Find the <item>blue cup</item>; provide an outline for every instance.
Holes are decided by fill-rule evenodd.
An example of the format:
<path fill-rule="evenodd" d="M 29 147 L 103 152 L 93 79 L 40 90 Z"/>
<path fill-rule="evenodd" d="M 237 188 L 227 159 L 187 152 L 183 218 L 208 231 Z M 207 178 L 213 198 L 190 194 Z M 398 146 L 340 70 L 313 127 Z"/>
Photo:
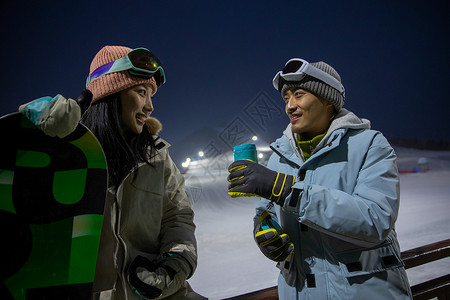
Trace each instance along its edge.
<path fill-rule="evenodd" d="M 234 159 L 235 161 L 241 159 L 247 159 L 252 161 L 256 163 L 258 163 L 257 153 L 255 144 L 243 144 L 239 145 L 234 146 Z"/>

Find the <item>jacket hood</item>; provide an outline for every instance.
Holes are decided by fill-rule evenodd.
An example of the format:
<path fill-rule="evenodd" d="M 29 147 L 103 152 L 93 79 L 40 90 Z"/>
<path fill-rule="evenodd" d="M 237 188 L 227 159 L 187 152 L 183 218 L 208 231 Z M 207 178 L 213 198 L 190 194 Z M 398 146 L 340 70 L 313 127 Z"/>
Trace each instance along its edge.
<path fill-rule="evenodd" d="M 369 120 L 357 117 L 355 114 L 345 109 L 341 109 L 337 115 L 335 117 L 328 130 L 327 134 L 332 132 L 337 129 L 346 128 L 359 130 L 362 129 L 370 129 L 370 122 Z"/>
<path fill-rule="evenodd" d="M 146 120 L 146 124 L 149 132 L 153 135 L 158 135 L 161 130 L 162 130 L 162 126 L 161 122 L 157 119 L 153 117 L 148 117 Z"/>

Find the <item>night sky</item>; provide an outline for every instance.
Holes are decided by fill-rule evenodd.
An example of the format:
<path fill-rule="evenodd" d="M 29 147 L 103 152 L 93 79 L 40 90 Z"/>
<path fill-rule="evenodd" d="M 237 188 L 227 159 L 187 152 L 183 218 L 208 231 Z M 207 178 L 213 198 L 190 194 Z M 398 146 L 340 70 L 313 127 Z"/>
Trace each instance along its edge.
<path fill-rule="evenodd" d="M 0 116 L 16 111 L 19 105 L 43 96 L 61 94 L 75 99 L 84 87 L 92 57 L 105 45 L 121 45 L 133 48 L 146 46 L 161 59 L 167 76 L 167 83 L 159 89 L 154 99 L 155 110 L 153 115 L 162 121 L 164 128 L 161 136 L 173 143 L 204 127 L 225 128 L 238 116 L 242 116 L 242 110 L 262 97 L 283 112 L 284 105 L 280 96 L 272 87 L 272 78 L 291 57 L 300 57 L 312 62 L 323 60 L 331 65 L 339 72 L 346 90 L 345 108 L 372 122 L 372 128 L 382 131 L 387 138 L 413 138 L 437 141 L 449 141 L 450 25 L 447 1 L 176 1 L 1 1 L 0 19 L 1 41 L 1 92 Z M 284 114 L 271 117 L 265 124 L 277 138 L 289 122 Z"/>

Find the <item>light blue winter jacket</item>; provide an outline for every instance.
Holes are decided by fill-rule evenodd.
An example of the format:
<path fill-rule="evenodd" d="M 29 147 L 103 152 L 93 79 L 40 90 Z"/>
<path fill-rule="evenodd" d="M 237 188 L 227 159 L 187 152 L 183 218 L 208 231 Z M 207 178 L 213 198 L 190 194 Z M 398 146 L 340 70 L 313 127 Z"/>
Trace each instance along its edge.
<path fill-rule="evenodd" d="M 268 161 L 268 168 L 297 177 L 292 191 L 282 207 L 271 205 L 269 200 L 261 199 L 256 209 L 255 224 L 264 210 L 269 210 L 294 243 L 294 253 L 287 261 L 277 264 L 281 271 L 278 284 L 279 299 L 407 299 L 411 297 L 409 285 L 403 263 L 400 258 L 400 250 L 394 227 L 398 215 L 399 203 L 399 181 L 395 152 L 381 133 L 370 129 L 370 121 L 359 118 L 343 108 L 333 121 L 324 138 L 314 151 L 311 157 L 304 163 L 289 124 L 283 136 L 270 145 L 274 152 Z"/>

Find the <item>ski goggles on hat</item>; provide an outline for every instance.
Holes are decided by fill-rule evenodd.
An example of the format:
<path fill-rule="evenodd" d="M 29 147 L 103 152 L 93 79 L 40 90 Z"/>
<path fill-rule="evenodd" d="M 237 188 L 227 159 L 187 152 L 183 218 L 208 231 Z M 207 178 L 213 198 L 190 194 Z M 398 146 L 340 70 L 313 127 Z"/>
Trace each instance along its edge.
<path fill-rule="evenodd" d="M 274 88 L 281 92 L 283 85 L 287 83 L 294 82 L 299 82 L 307 75 L 311 76 L 321 81 L 330 86 L 338 91 L 342 94 L 344 94 L 345 90 L 342 84 L 335 78 L 329 74 L 313 66 L 306 61 L 302 59 L 297 58 L 293 58 L 288 61 L 282 71 L 279 71 L 275 76 L 273 80 L 273 84 Z"/>
<path fill-rule="evenodd" d="M 94 79 L 107 74 L 117 72 L 128 70 L 128 72 L 132 75 L 143 78 L 149 78 L 154 77 L 158 87 L 165 83 L 166 80 L 163 68 L 158 58 L 148 50 L 144 48 L 137 48 L 127 53 L 127 55 L 119 59 L 103 65 L 97 68 L 91 73 L 89 75 L 86 81 L 86 87 Z"/>

